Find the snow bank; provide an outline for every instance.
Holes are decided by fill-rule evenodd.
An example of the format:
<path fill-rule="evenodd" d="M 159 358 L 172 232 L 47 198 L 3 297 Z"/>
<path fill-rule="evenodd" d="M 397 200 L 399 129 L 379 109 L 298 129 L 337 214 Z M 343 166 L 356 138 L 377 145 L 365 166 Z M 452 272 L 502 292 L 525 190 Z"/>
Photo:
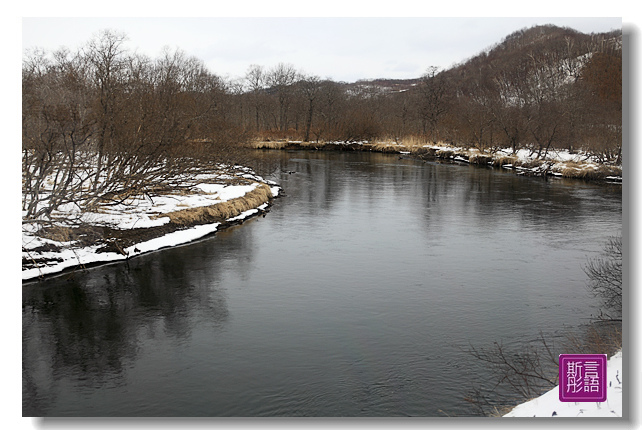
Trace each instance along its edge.
<path fill-rule="evenodd" d="M 559 386 L 553 389 L 539 397 L 517 406 L 503 417 L 622 417 L 622 383 L 623 379 L 622 370 L 622 352 L 620 351 L 607 361 L 607 400 L 601 403 L 593 402 L 560 402 L 559 397 Z"/>
<path fill-rule="evenodd" d="M 170 218 L 164 215 L 175 211 L 213 205 L 242 197 L 264 183 L 268 185 L 273 197 L 278 196 L 280 189 L 274 182 L 268 181 L 244 171 L 242 177 L 254 181 L 245 185 L 233 185 L 220 183 L 220 175 L 197 175 L 189 179 L 198 180 L 192 193 L 169 194 L 155 197 L 138 197 L 130 199 L 124 204 L 102 207 L 94 212 L 80 212 L 77 206 L 72 204 L 60 206 L 53 216 L 61 227 L 71 220 L 95 226 L 106 226 L 113 229 L 125 230 L 137 228 L 149 228 L 161 226 L 170 222 Z M 22 269 L 22 279 L 27 280 L 41 276 L 57 273 L 72 267 L 123 260 L 132 256 L 190 242 L 215 232 L 221 223 L 206 224 L 172 232 L 123 249 L 123 253 L 109 252 L 97 252 L 104 244 L 92 246 L 81 246 L 74 242 L 64 242 L 38 237 L 36 233 L 40 227 L 38 222 L 23 224 L 22 231 L 22 252 L 23 260 L 32 262 L 38 267 Z M 267 209 L 269 205 L 266 203 L 226 220 L 230 222 L 237 222 Z"/>

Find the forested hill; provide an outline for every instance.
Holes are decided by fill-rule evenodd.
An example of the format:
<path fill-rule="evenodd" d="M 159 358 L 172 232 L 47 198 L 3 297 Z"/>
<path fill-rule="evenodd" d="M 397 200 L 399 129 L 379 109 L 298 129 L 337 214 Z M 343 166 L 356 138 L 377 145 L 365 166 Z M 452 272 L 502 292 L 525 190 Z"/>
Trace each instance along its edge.
<path fill-rule="evenodd" d="M 595 34 L 585 34 L 569 28 L 563 28 L 551 25 L 545 25 L 519 30 L 505 37 L 503 41 L 485 50 L 479 54 L 457 65 L 445 73 L 460 86 L 473 76 L 481 74 L 488 79 L 496 79 L 513 75 L 526 79 L 533 73 L 543 69 L 549 69 L 549 73 L 541 78 L 566 78 L 566 83 L 575 83 L 582 77 L 586 78 L 596 71 L 589 68 L 603 68 L 605 59 L 609 59 L 613 65 L 618 65 L 620 73 L 612 73 L 608 77 L 619 80 L 621 86 L 621 63 L 622 35 L 621 31 Z M 590 61 L 595 54 L 601 61 Z"/>
<path fill-rule="evenodd" d="M 300 78 L 305 88 L 301 116 L 293 112 L 287 128 L 260 115 L 256 117 L 256 132 L 267 137 L 338 140 L 361 140 L 419 138 L 487 149 L 499 147 L 521 148 L 528 147 L 542 155 L 552 148 L 587 151 L 606 162 L 621 163 L 622 59 L 622 31 L 594 34 L 585 34 L 569 28 L 545 25 L 522 29 L 509 35 L 498 43 L 446 70 L 430 67 L 422 77 L 407 80 L 377 79 L 349 83 L 314 80 L 313 76 Z M 276 69 L 263 70 L 267 85 Z M 281 110 L 277 116 L 288 115 L 287 110 Z M 309 91 L 311 85 L 318 89 L 318 93 Z"/>
<path fill-rule="evenodd" d="M 579 77 L 581 70 L 586 61 L 593 53 L 602 52 L 609 52 L 615 56 L 621 56 L 622 42 L 621 30 L 607 33 L 587 34 L 568 28 L 559 27 L 552 25 L 543 25 L 519 30 L 507 36 L 500 42 L 444 71 L 448 78 L 454 81 L 467 79 L 466 77 L 483 69 L 506 72 L 516 67 L 518 62 L 534 53 L 549 52 L 545 55 L 563 57 L 561 66 L 567 68 L 575 77 Z M 363 86 L 377 87 L 383 93 L 408 91 L 421 82 L 421 77 L 411 79 L 388 79 L 382 78 L 357 81 L 353 83 L 343 83 L 347 89 Z"/>

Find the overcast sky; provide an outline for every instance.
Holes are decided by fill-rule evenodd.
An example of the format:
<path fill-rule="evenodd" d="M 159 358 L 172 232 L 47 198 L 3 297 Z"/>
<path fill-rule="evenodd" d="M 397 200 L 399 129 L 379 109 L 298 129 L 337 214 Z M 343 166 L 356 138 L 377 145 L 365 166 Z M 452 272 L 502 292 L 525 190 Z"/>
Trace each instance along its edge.
<path fill-rule="evenodd" d="M 587 33 L 622 29 L 622 18 L 313 18 L 165 18 L 22 18 L 22 49 L 38 47 L 50 50 L 65 46 L 73 51 L 88 42 L 99 30 L 110 29 L 127 34 L 127 48 L 156 58 L 164 47 L 177 48 L 204 61 L 212 73 L 225 77 L 241 78 L 251 64 L 257 64 L 269 68 L 281 62 L 293 64 L 300 71 L 337 81 L 353 82 L 359 79 L 382 78 L 406 79 L 419 77 L 430 66 L 446 68 L 477 54 L 517 30 L 539 24 L 552 24 L 569 27 Z"/>

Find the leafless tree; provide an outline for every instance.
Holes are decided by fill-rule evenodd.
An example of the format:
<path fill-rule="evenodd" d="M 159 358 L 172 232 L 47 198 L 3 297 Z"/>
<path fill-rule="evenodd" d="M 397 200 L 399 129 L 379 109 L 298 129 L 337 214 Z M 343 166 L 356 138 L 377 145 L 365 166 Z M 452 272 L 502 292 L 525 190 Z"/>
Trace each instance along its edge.
<path fill-rule="evenodd" d="M 86 50 L 85 57 L 91 68 L 91 78 L 98 94 L 96 98 L 97 107 L 95 111 L 97 126 L 97 135 L 95 140 L 97 147 L 97 165 L 93 185 L 95 192 L 101 181 L 102 172 L 105 161 L 105 153 L 114 142 L 115 125 L 114 121 L 117 111 L 118 96 L 120 92 L 126 63 L 124 43 L 127 39 L 124 34 L 108 30 L 103 30 L 88 43 Z"/>
<path fill-rule="evenodd" d="M 99 205 L 120 203 L 132 195 L 155 192 L 164 186 L 181 187 L 176 177 L 204 162 L 219 164 L 239 155 L 238 143 L 246 138 L 229 116 L 229 96 L 223 82 L 207 70 L 201 61 L 180 51 L 165 50 L 160 58 L 153 60 L 141 55 L 127 54 L 122 45 L 125 37 L 111 32 L 103 32 L 75 55 L 63 50 L 54 53 L 32 52 L 23 61 L 23 206 L 26 220 L 48 217 L 62 204 L 72 203 L 84 210 Z"/>
<path fill-rule="evenodd" d="M 340 139 L 339 132 L 341 119 L 346 103 L 346 93 L 338 83 L 329 80 L 325 80 L 320 83 L 320 90 L 318 102 L 318 111 L 320 119 L 313 130 L 317 141 L 323 136 L 330 139 Z"/>
<path fill-rule="evenodd" d="M 488 415 L 496 412 L 498 408 L 524 401 L 540 395 L 547 390 L 554 388 L 557 384 L 558 355 L 550 341 L 547 341 L 545 335 L 541 334 L 539 338 L 525 346 L 520 344 L 519 349 L 510 349 L 501 343 L 495 342 L 491 348 L 477 348 L 471 345 L 467 352 L 474 358 L 478 360 L 488 369 L 492 382 L 472 388 L 469 394 L 465 399 L 483 415 Z"/>
<path fill-rule="evenodd" d="M 54 52 L 52 60 L 48 60 L 45 52 L 38 52 L 26 59 L 23 68 L 23 208 L 26 212 L 25 218 L 34 218 L 50 215 L 55 208 L 62 204 L 75 201 L 83 195 L 90 177 L 78 173 L 78 168 L 87 162 L 85 155 L 95 131 L 95 123 L 88 108 L 89 101 L 86 71 L 76 57 L 72 57 L 66 50 Z"/>
<path fill-rule="evenodd" d="M 599 320 L 622 321 L 622 259 L 623 255 L 622 250 L 622 236 L 617 236 L 609 239 L 604 248 L 602 255 L 593 259 L 589 260 L 584 269 L 589 278 L 588 289 L 591 293 L 602 300 L 603 307 L 598 318 Z"/>
<path fill-rule="evenodd" d="M 307 142 L 310 140 L 310 133 L 312 125 L 313 117 L 316 112 L 317 102 L 321 88 L 321 81 L 318 76 L 310 75 L 302 75 L 299 83 L 299 87 L 303 95 L 306 105 L 305 122 L 304 141 Z"/>
<path fill-rule="evenodd" d="M 277 103 L 278 108 L 275 116 L 277 129 L 282 132 L 286 131 L 289 125 L 289 119 L 290 109 L 293 99 L 294 88 L 292 87 L 298 78 L 298 73 L 292 64 L 280 63 L 269 71 L 266 77 L 266 81 L 271 90 L 276 93 Z"/>
<path fill-rule="evenodd" d="M 419 86 L 420 95 L 419 102 L 420 104 L 419 109 L 422 122 L 423 133 L 428 135 L 432 140 L 436 139 L 435 133 L 438 124 L 440 120 L 447 111 L 448 107 L 449 89 L 444 74 L 440 72 L 438 67 L 431 66 L 421 78 L 421 82 Z"/>
<path fill-rule="evenodd" d="M 256 65 L 251 65 L 246 73 L 245 78 L 249 92 L 251 96 L 251 100 L 254 110 L 254 116 L 256 131 L 260 131 L 260 120 L 261 112 L 264 102 L 263 103 L 266 77 L 262 66 Z"/>

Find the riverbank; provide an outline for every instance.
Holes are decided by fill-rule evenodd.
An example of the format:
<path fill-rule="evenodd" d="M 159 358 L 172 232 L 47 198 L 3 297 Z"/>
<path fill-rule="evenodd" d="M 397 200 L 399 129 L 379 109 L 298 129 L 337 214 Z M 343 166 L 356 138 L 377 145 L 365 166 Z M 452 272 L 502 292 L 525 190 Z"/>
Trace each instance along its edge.
<path fill-rule="evenodd" d="M 247 169 L 242 169 L 235 175 L 204 172 L 183 180 L 192 185 L 179 191 L 168 189 L 156 196 L 131 196 L 120 204 L 99 206 L 90 211 L 81 211 L 73 204 L 63 205 L 53 213 L 51 219 L 22 222 L 22 280 L 26 281 L 102 263 L 124 260 L 149 252 L 194 241 L 268 211 L 274 198 L 279 195 L 280 188 L 273 182 L 264 180 Z"/>
<path fill-rule="evenodd" d="M 488 166 L 512 170 L 521 175 L 549 177 L 572 178 L 586 180 L 612 182 L 622 182 L 622 166 L 609 165 L 600 162 L 588 154 L 581 152 L 557 151 L 551 150 L 544 156 L 538 158 L 536 153 L 528 149 L 521 149 L 513 153 L 512 149 L 501 149 L 481 151 L 476 148 L 457 147 L 443 143 L 426 144 L 421 142 L 309 142 L 284 140 L 274 141 L 259 141 L 251 142 L 250 146 L 255 149 L 292 149 L 355 151 L 367 151 L 387 153 L 393 153 L 424 160 L 444 160 L 482 166 Z"/>
<path fill-rule="evenodd" d="M 622 401 L 623 381 L 625 377 L 622 372 L 622 350 L 610 357 L 607 363 L 607 401 L 598 403 L 594 402 L 560 402 L 559 397 L 559 386 L 536 398 L 519 405 L 503 416 L 508 417 L 622 417 Z"/>

